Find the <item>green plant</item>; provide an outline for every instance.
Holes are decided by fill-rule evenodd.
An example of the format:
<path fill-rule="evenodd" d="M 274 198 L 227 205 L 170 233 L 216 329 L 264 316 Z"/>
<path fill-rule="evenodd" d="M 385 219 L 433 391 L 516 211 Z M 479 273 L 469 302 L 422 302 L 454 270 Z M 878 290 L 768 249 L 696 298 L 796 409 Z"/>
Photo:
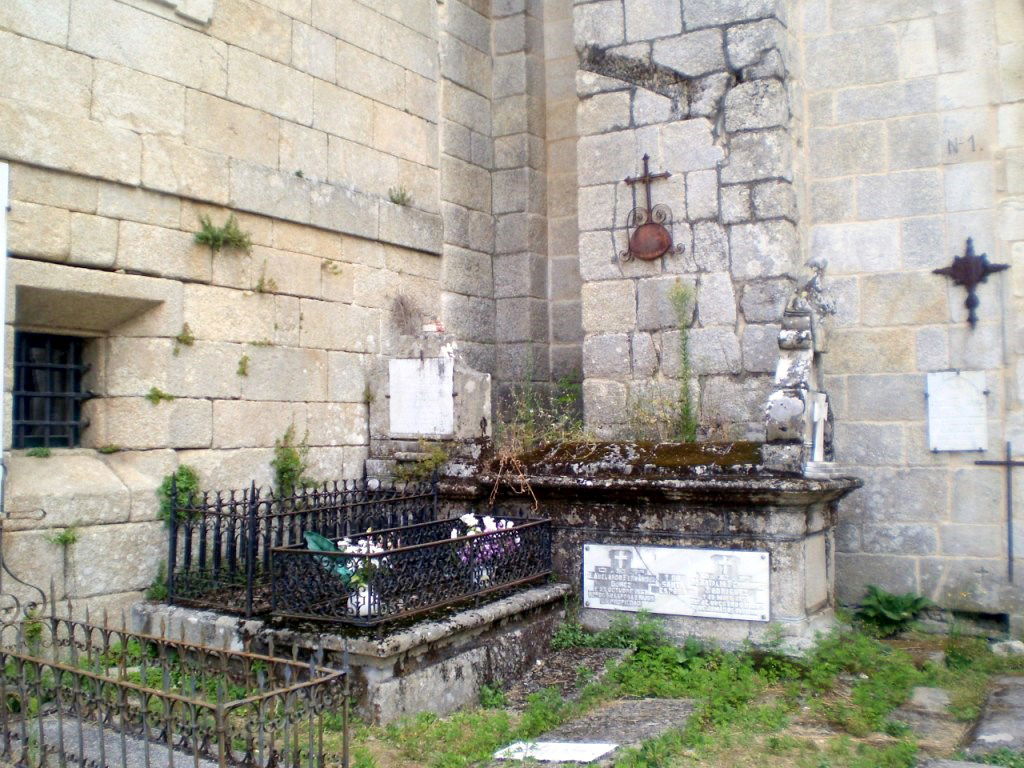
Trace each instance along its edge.
<path fill-rule="evenodd" d="M 53 453 L 49 447 L 37 446 L 27 450 L 26 456 L 34 458 L 49 458 Z"/>
<path fill-rule="evenodd" d="M 161 561 L 153 581 L 146 590 L 145 595 L 147 600 L 158 602 L 166 600 L 169 594 L 168 587 L 168 579 L 166 562 Z"/>
<path fill-rule="evenodd" d="M 56 546 L 66 548 L 78 542 L 79 536 L 77 525 L 72 525 L 51 534 L 46 537 L 48 542 Z"/>
<path fill-rule="evenodd" d="M 882 637 L 888 637 L 904 631 L 917 616 L 933 604 L 925 597 L 911 593 L 897 595 L 886 591 L 874 585 L 869 585 L 867 589 L 867 593 L 856 613 L 858 619 Z"/>
<path fill-rule="evenodd" d="M 698 415 L 692 389 L 692 368 L 689 347 L 689 330 L 692 324 L 693 310 L 693 290 L 686 284 L 679 280 L 669 293 L 669 298 L 676 316 L 679 333 L 680 376 L 681 380 L 680 385 L 678 411 L 674 427 L 677 441 L 692 443 L 696 441 L 698 421 Z"/>
<path fill-rule="evenodd" d="M 353 748 L 353 755 L 352 768 L 378 768 L 378 764 L 375 759 L 366 747 L 360 745 Z"/>
<path fill-rule="evenodd" d="M 22 622 L 22 634 L 24 639 L 30 646 L 34 646 L 38 644 L 42 637 L 44 627 L 41 612 L 38 608 L 34 608 L 26 610 Z"/>
<path fill-rule="evenodd" d="M 214 225 L 208 215 L 200 215 L 201 230 L 195 234 L 195 243 L 208 245 L 215 254 L 225 247 L 233 247 L 247 252 L 251 250 L 251 238 L 249 234 L 241 230 L 235 217 L 232 213 L 223 225 L 219 227 Z"/>
<path fill-rule="evenodd" d="M 415 462 L 408 464 L 398 465 L 393 472 L 394 479 L 400 482 L 424 481 L 430 479 L 435 472 L 439 471 L 450 458 L 448 445 L 440 443 L 435 443 L 428 445 L 426 441 L 421 439 L 419 445 L 422 456 Z"/>
<path fill-rule="evenodd" d="M 969 760 L 978 763 L 990 765 L 1001 766 L 1005 768 L 1024 768 L 1024 752 L 1015 751 L 1005 748 L 1000 748 L 994 752 L 984 755 L 961 756 L 961 759 Z"/>
<path fill-rule="evenodd" d="M 106 444 L 98 448 L 99 453 L 107 455 L 117 453 L 121 451 L 121 446 L 112 443 L 110 444 Z"/>
<path fill-rule="evenodd" d="M 159 388 L 154 386 L 149 391 L 144 397 L 153 405 L 157 405 L 164 401 L 169 402 L 175 400 L 175 396 L 168 393 Z"/>
<path fill-rule="evenodd" d="M 506 695 L 499 682 L 492 685 L 485 684 L 480 687 L 479 694 L 479 698 L 480 706 L 486 709 L 499 709 L 507 707 L 508 702 Z"/>
<path fill-rule="evenodd" d="M 249 373 L 249 368 L 250 358 L 247 354 L 243 354 L 238 361 L 238 365 L 236 370 L 236 374 L 241 377 L 247 377 Z"/>
<path fill-rule="evenodd" d="M 659 647 L 667 642 L 663 623 L 645 611 L 641 611 L 636 614 L 619 614 L 612 619 L 608 628 L 596 633 L 590 633 L 583 629 L 575 615 L 570 615 L 568 619 L 556 629 L 551 642 L 552 648 L 557 650 L 574 647 L 639 649 Z"/>
<path fill-rule="evenodd" d="M 388 195 L 390 202 L 397 205 L 406 206 L 412 202 L 412 195 L 402 186 L 388 188 Z"/>
<path fill-rule="evenodd" d="M 266 261 L 264 261 L 259 279 L 254 287 L 254 291 L 257 293 L 273 293 L 277 291 L 278 287 L 275 279 L 271 277 L 269 279 L 266 275 Z"/>
<path fill-rule="evenodd" d="M 275 490 L 279 497 L 292 493 L 297 489 L 314 485 L 316 481 L 306 476 L 307 468 L 308 443 L 304 437 L 301 442 L 295 443 L 295 426 L 291 425 L 280 439 L 275 440 L 274 457 L 271 462 L 275 477 Z"/>
<path fill-rule="evenodd" d="M 255 347 L 271 347 L 274 343 L 269 339 L 264 338 L 253 342 L 249 342 L 249 345 Z"/>
<path fill-rule="evenodd" d="M 172 516 L 174 507 L 184 507 L 188 505 L 191 499 L 200 492 L 200 483 L 198 475 L 195 469 L 188 465 L 182 463 L 175 471 L 164 478 L 156 492 L 159 500 L 159 509 L 158 514 L 161 520 L 169 522 Z M 172 500 L 172 485 L 176 491 L 176 499 Z"/>
<path fill-rule="evenodd" d="M 294 173 L 295 177 L 299 178 L 301 179 L 305 177 L 304 172 L 302 169 L 297 169 Z"/>
<path fill-rule="evenodd" d="M 173 355 L 178 356 L 181 346 L 193 346 L 195 342 L 196 338 L 192 332 L 188 323 L 184 323 L 180 332 L 174 338 L 174 342 Z"/>

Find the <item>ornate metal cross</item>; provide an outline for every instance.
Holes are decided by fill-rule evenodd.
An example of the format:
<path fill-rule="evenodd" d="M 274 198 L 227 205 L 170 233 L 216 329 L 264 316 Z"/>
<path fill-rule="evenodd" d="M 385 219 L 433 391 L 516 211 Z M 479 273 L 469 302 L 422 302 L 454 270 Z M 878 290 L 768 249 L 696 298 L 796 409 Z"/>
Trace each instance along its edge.
<path fill-rule="evenodd" d="M 624 179 L 628 185 L 644 184 L 646 207 L 637 207 L 628 215 L 627 226 L 630 230 L 628 249 L 619 254 L 621 258 L 628 261 L 634 258 L 645 260 L 653 260 L 668 252 L 677 252 L 673 248 L 672 237 L 666 225 L 671 225 L 672 217 L 671 209 L 665 205 L 652 205 L 651 182 L 671 177 L 668 171 L 655 174 L 650 173 L 649 154 L 644 154 L 643 159 L 643 175 Z"/>
<path fill-rule="evenodd" d="M 964 256 L 956 256 L 951 266 L 933 270 L 935 274 L 945 275 L 953 279 L 955 285 L 961 285 L 967 288 L 968 294 L 964 304 L 968 311 L 968 321 L 972 329 L 976 327 L 977 319 L 976 310 L 980 303 L 976 293 L 977 285 L 986 282 L 988 275 L 1009 269 L 1009 264 L 989 264 L 987 254 L 976 255 L 974 249 L 972 238 L 967 238 Z"/>

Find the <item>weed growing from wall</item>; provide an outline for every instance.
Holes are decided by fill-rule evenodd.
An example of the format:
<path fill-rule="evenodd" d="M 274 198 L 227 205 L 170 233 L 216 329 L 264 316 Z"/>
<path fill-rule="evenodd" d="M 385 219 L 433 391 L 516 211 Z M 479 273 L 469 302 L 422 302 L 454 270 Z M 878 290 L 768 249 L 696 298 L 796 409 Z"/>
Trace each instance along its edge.
<path fill-rule="evenodd" d="M 388 195 L 390 202 L 397 205 L 404 206 L 411 204 L 412 200 L 411 194 L 402 186 L 388 188 Z"/>
<path fill-rule="evenodd" d="M 196 338 L 191 329 L 188 323 L 184 323 L 180 332 L 174 338 L 174 343 L 173 353 L 176 357 L 178 355 L 182 346 L 186 346 L 190 347 L 194 345 Z"/>
<path fill-rule="evenodd" d="M 186 506 L 192 497 L 197 496 L 200 491 L 200 483 L 198 475 L 195 469 L 188 465 L 182 463 L 175 472 L 165 476 L 156 492 L 159 502 L 158 516 L 165 522 L 169 522 L 172 516 L 173 506 Z M 172 503 L 172 485 L 176 490 L 176 505 Z"/>
<path fill-rule="evenodd" d="M 154 386 L 149 391 L 144 397 L 153 405 L 158 405 L 162 402 L 169 402 L 175 400 L 175 396 L 168 393 L 159 388 Z"/>
<path fill-rule="evenodd" d="M 449 446 L 441 443 L 435 443 L 428 445 L 426 441 L 421 439 L 419 445 L 423 456 L 414 463 L 397 465 L 393 474 L 394 479 L 400 482 L 425 481 L 430 479 L 450 458 Z"/>
<path fill-rule="evenodd" d="M 240 357 L 236 371 L 236 374 L 241 377 L 247 377 L 249 374 L 249 369 L 250 357 L 246 354 L 244 354 Z"/>
<path fill-rule="evenodd" d="M 693 290 L 687 285 L 680 281 L 669 291 L 669 299 L 676 315 L 679 332 L 680 376 L 681 378 L 677 419 L 674 430 L 677 441 L 691 443 L 696 441 L 698 421 L 698 409 L 695 403 L 692 388 L 692 370 L 689 347 L 689 330 L 692 324 L 693 310 Z"/>
<path fill-rule="evenodd" d="M 301 442 L 295 443 L 295 426 L 291 425 L 280 439 L 275 440 L 274 457 L 271 462 L 275 477 L 275 491 L 279 497 L 293 493 L 297 489 L 316 484 L 316 481 L 305 475 L 308 470 L 307 461 L 309 447 L 305 436 Z"/>
<path fill-rule="evenodd" d="M 71 525 L 61 530 L 48 535 L 46 538 L 48 542 L 56 546 L 59 546 L 65 549 L 77 543 L 80 537 L 77 525 Z"/>
<path fill-rule="evenodd" d="M 42 446 L 38 446 L 29 449 L 26 453 L 27 457 L 38 458 L 47 458 L 51 456 L 52 452 L 50 448 Z"/>
<path fill-rule="evenodd" d="M 195 243 L 204 244 L 210 247 L 212 252 L 217 253 L 227 246 L 247 252 L 251 250 L 251 236 L 246 232 L 240 229 L 236 217 L 232 213 L 221 227 L 214 225 L 208 215 L 200 215 L 201 230 L 195 234 Z"/>

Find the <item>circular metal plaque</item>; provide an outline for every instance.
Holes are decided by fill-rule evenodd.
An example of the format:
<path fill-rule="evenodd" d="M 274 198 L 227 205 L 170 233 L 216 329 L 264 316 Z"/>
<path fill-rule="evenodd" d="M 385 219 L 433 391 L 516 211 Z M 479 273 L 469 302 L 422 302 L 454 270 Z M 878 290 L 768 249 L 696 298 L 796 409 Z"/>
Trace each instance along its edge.
<path fill-rule="evenodd" d="M 629 252 L 635 258 L 642 260 L 653 260 L 661 256 L 668 251 L 672 244 L 671 236 L 667 230 L 662 224 L 655 222 L 647 222 L 635 229 L 630 238 L 629 245 Z"/>

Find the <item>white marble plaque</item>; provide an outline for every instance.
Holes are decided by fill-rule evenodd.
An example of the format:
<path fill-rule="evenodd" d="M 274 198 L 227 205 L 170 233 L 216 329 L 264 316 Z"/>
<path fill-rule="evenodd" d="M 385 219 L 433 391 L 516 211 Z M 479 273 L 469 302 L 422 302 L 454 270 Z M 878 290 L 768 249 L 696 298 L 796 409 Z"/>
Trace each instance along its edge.
<path fill-rule="evenodd" d="M 986 399 L 987 394 L 986 377 L 984 371 L 941 371 L 927 374 L 927 388 L 929 447 L 931 451 L 984 451 L 987 447 Z"/>
<path fill-rule="evenodd" d="M 584 607 L 625 611 L 647 610 L 653 613 L 702 617 L 766 621 L 770 619 L 770 561 L 768 552 L 757 551 L 586 544 L 583 559 Z"/>
<path fill-rule="evenodd" d="M 494 757 L 498 759 L 523 761 L 588 763 L 599 759 L 616 749 L 618 745 L 613 743 L 567 742 L 516 742 L 495 753 Z"/>
<path fill-rule="evenodd" d="M 452 359 L 447 357 L 421 359 L 393 359 L 389 361 L 389 404 L 390 434 L 397 436 L 450 436 L 454 431 L 454 364 Z"/>

